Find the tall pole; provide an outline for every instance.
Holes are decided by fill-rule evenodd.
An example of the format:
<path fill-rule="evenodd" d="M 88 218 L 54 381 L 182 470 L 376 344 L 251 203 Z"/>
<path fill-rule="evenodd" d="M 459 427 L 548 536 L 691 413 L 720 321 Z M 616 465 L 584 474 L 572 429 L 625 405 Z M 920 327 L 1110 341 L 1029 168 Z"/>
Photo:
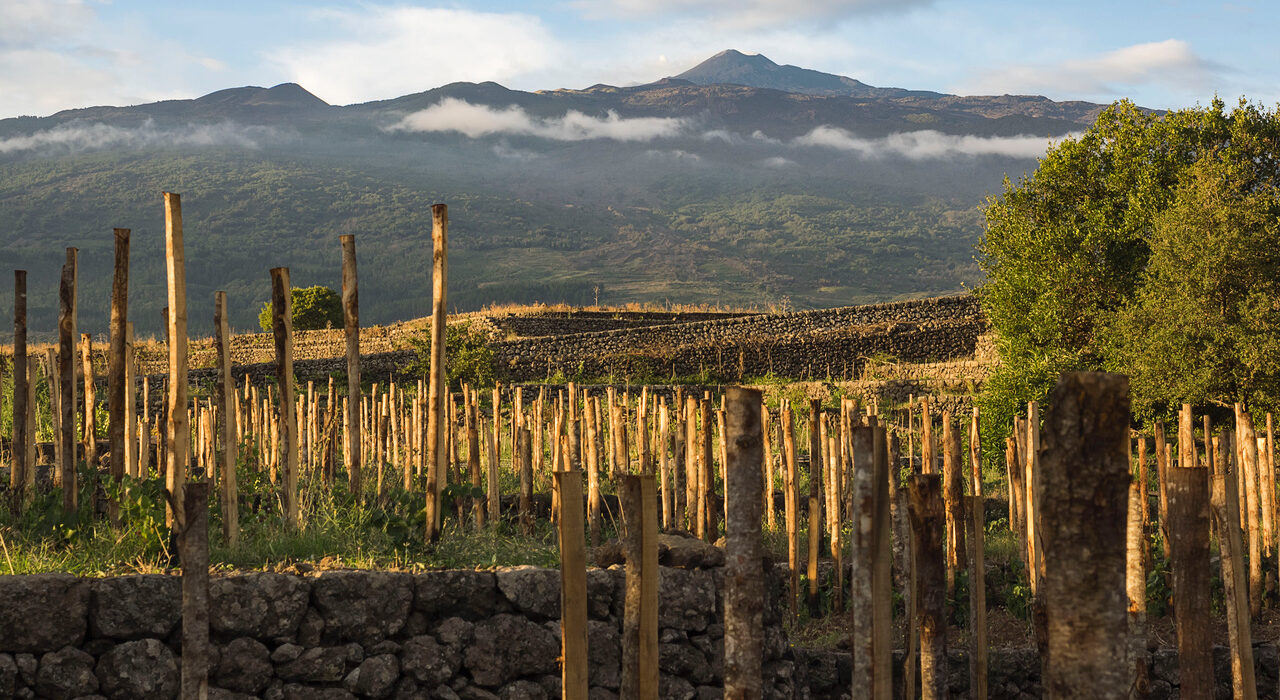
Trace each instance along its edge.
<path fill-rule="evenodd" d="M 297 527 L 299 520 L 297 496 L 297 484 L 299 459 L 298 444 L 298 429 L 294 385 L 291 292 L 289 269 L 281 267 L 270 269 L 272 291 L 273 313 L 273 330 L 276 354 L 276 372 L 279 395 L 278 409 L 283 436 L 281 447 L 284 455 L 284 467 L 282 479 L 284 517 L 287 527 Z"/>
<path fill-rule="evenodd" d="M 758 495 L 763 476 L 763 443 L 761 421 L 761 394 L 760 390 L 731 387 L 727 389 L 726 415 L 727 439 L 727 462 L 725 467 L 726 529 L 726 570 L 724 603 L 725 637 L 724 666 L 725 698 L 744 700 L 762 698 L 763 619 L 761 601 L 765 596 L 762 572 L 762 542 L 761 527 L 763 503 Z"/>
<path fill-rule="evenodd" d="M 29 425 L 26 421 L 29 377 L 27 350 L 27 301 L 26 282 L 27 272 L 23 270 L 14 270 L 14 338 L 12 427 L 10 487 L 13 498 L 13 510 L 16 515 L 22 509 L 25 487 L 25 472 L 28 464 L 27 449 Z"/>
<path fill-rule="evenodd" d="M 218 361 L 217 401 L 218 411 L 221 418 L 221 457 L 222 474 L 221 503 L 224 538 L 229 546 L 234 546 L 238 538 L 238 493 L 236 477 L 236 467 L 238 447 L 235 429 L 235 387 L 231 374 L 230 333 L 227 310 L 226 291 L 216 291 L 215 296 L 215 341 Z"/>
<path fill-rule="evenodd" d="M 447 466 L 447 441 L 445 437 L 445 363 L 447 268 L 447 235 L 448 223 L 447 204 L 433 204 L 432 208 L 433 228 L 433 294 L 430 371 L 428 397 L 429 402 L 427 448 L 429 458 L 426 493 L 426 541 L 434 541 L 439 537 L 441 526 L 441 502 L 442 484 Z"/>
<path fill-rule="evenodd" d="M 340 239 L 342 251 L 342 300 L 346 346 L 348 397 L 344 437 L 350 493 L 361 494 L 361 473 L 362 459 L 361 450 L 360 401 L 361 391 L 359 343 L 360 335 L 358 293 L 357 262 L 354 235 L 342 235 Z"/>
<path fill-rule="evenodd" d="M 77 507 L 75 416 L 76 398 L 75 365 L 77 254 L 77 248 L 67 248 L 60 284 L 59 351 L 61 434 L 62 451 L 60 469 L 60 481 L 63 491 L 63 509 L 66 514 L 74 513 Z"/>
<path fill-rule="evenodd" d="M 108 377 L 108 400 L 109 422 L 108 431 L 111 477 L 117 484 L 123 479 L 127 466 L 126 447 L 128 443 L 125 432 L 129 426 L 126 415 L 127 311 L 130 229 L 116 228 L 114 232 L 115 255 L 111 299 Z M 119 503 L 112 499 L 108 504 L 110 521 L 115 524 L 118 519 Z"/>
<path fill-rule="evenodd" d="M 180 194 L 165 192 L 164 196 L 166 215 L 166 262 L 168 289 L 167 333 L 168 337 L 169 365 L 165 474 L 173 511 L 168 519 L 172 525 L 174 521 L 182 528 L 185 523 L 182 512 L 188 460 L 190 435 L 188 408 L 188 347 L 183 224 Z"/>

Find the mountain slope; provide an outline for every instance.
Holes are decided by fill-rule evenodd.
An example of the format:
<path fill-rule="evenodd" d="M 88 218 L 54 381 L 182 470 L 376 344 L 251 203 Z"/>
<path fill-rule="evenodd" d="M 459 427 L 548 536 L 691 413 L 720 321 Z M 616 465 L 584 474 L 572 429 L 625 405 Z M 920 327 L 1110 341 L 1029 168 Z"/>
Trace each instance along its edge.
<path fill-rule="evenodd" d="M 719 53 L 694 67 L 673 77 L 699 85 L 730 84 L 773 89 L 802 94 L 867 98 L 910 97 L 943 97 L 941 93 L 926 91 L 914 91 L 897 88 L 880 88 L 868 85 L 855 79 L 790 65 L 780 65 L 759 54 L 749 55 L 730 49 Z"/>
<path fill-rule="evenodd" d="M 980 282 L 972 248 L 982 230 L 977 204 L 1009 177 L 1030 170 L 1049 137 L 1082 130 L 1103 106 L 1022 96 L 970 97 L 882 88 L 749 56 L 724 54 L 701 67 L 706 86 L 678 76 L 646 85 L 526 92 L 491 83 L 456 83 L 393 99 L 346 106 L 329 106 L 298 85 L 232 88 L 191 100 L 71 110 L 43 118 L 0 119 L 0 245 L 7 267 L 29 270 L 30 332 L 44 338 L 55 329 L 58 274 L 66 246 L 80 248 L 81 329 L 105 331 L 113 226 L 132 228 L 131 314 L 140 334 L 159 332 L 164 293 L 162 190 L 184 196 L 191 328 L 194 334 L 210 330 L 212 291 L 227 290 L 235 327 L 252 328 L 268 291 L 268 268 L 288 265 L 298 286 L 341 283 L 337 236 L 356 233 L 361 265 L 362 320 L 373 325 L 425 314 L 429 306 L 430 204 L 450 204 L 450 308 L 467 311 L 494 302 L 663 302 L 823 307 L 958 292 Z M 11 328 L 12 287 L 0 284 L 0 334 Z M 726 83 L 736 60 L 742 82 L 764 75 L 787 89 Z"/>

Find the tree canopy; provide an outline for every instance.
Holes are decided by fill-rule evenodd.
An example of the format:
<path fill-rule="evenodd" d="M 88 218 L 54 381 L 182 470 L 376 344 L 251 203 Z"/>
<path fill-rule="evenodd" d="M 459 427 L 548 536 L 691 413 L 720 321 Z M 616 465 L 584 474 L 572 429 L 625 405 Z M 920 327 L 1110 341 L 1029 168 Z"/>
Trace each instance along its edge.
<path fill-rule="evenodd" d="M 1003 361 L 982 398 L 986 412 L 1002 435 L 1024 401 L 1043 398 L 1062 371 L 1103 369 L 1130 374 L 1135 410 L 1146 418 L 1162 415 L 1185 400 L 1203 408 L 1243 400 L 1258 408 L 1273 408 L 1278 396 L 1277 345 L 1280 341 L 1280 260 L 1279 256 L 1280 114 L 1242 101 L 1230 111 L 1217 99 L 1209 106 L 1156 114 L 1124 101 L 1107 108 L 1087 132 L 1054 145 L 1031 175 L 1005 183 L 1004 192 L 986 202 L 987 229 L 979 245 L 979 262 L 988 279 L 979 291 Z"/>
<path fill-rule="evenodd" d="M 293 330 L 318 330 L 328 328 L 341 328 L 344 324 L 344 319 L 340 295 L 330 287 L 318 286 L 291 289 Z M 266 301 L 259 312 L 259 326 L 266 332 L 272 331 L 272 314 L 271 301 Z"/>

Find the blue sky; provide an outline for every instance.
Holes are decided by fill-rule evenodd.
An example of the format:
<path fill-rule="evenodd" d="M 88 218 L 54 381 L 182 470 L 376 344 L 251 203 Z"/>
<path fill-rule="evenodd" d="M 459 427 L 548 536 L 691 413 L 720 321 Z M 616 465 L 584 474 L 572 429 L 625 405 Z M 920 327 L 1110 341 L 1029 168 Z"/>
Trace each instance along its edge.
<path fill-rule="evenodd" d="M 0 0 L 0 116 L 43 115 L 65 108 L 195 97 L 224 87 L 298 82 L 332 104 L 347 104 L 423 91 L 448 82 L 492 80 L 522 90 L 647 82 L 682 71 L 722 49 L 734 48 L 783 62 L 850 76 L 871 84 L 967 94 L 1042 94 L 1052 98 L 1108 102 L 1125 96 L 1153 109 L 1207 104 L 1216 93 L 1230 103 L 1242 95 L 1271 107 L 1280 99 L 1280 48 L 1272 36 L 1280 26 L 1280 3 L 1240 0 L 1228 3 L 1165 0 L 1048 2 L 978 0 L 559 0 L 551 2 L 349 2 L 224 0 L 216 3 L 109 0 Z"/>

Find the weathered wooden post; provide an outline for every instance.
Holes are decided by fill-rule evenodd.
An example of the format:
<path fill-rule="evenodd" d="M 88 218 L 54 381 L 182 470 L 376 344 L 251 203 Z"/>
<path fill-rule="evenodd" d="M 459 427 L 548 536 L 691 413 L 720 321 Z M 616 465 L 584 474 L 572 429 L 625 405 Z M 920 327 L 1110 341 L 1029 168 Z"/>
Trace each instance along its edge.
<path fill-rule="evenodd" d="M 1129 671 L 1133 680 L 1133 697 L 1144 698 L 1149 694 L 1146 606 L 1146 562 L 1145 558 L 1146 536 L 1142 521 L 1140 500 L 1146 497 L 1137 481 L 1130 484 L 1129 505 L 1126 535 L 1126 592 L 1128 600 Z"/>
<path fill-rule="evenodd" d="M 890 621 L 889 558 L 890 554 L 887 482 L 888 470 L 883 429 L 866 426 L 851 427 L 851 452 L 853 469 L 850 481 L 853 507 L 851 542 L 850 617 L 852 665 L 852 697 L 887 699 L 892 691 Z"/>
<path fill-rule="evenodd" d="M 954 592 L 955 578 L 957 572 L 966 568 L 964 497 L 964 481 L 960 439 L 951 413 L 944 411 L 942 417 L 944 500 L 946 513 L 947 539 L 947 581 L 949 594 Z"/>
<path fill-rule="evenodd" d="M 531 438 L 529 429 L 522 427 L 519 431 L 517 441 L 517 457 L 520 481 L 519 510 L 520 523 L 522 532 L 527 535 L 531 533 L 534 519 L 532 509 L 533 483 L 533 462 L 531 452 Z"/>
<path fill-rule="evenodd" d="M 448 462 L 444 405 L 447 398 L 445 386 L 445 357 L 447 293 L 447 239 L 448 217 L 446 204 L 433 204 L 432 208 L 433 228 L 433 304 L 432 311 L 427 450 L 429 456 L 426 491 L 426 541 L 435 542 L 441 532 L 441 495 Z"/>
<path fill-rule="evenodd" d="M 494 417 L 494 430 L 485 432 L 489 439 L 489 449 L 490 459 L 486 466 L 487 515 L 490 522 L 495 526 L 499 523 L 500 515 L 499 474 L 502 442 L 500 438 L 501 418 L 497 401 L 495 400 Z M 513 406 L 513 416 L 519 412 L 518 406 Z M 478 393 L 475 397 L 478 411 Z M 515 426 L 513 418 L 513 430 L 519 429 Z M 515 456 L 513 452 L 512 460 L 514 466 Z"/>
<path fill-rule="evenodd" d="M 185 485 L 189 458 L 190 425 L 188 411 L 188 350 L 184 239 L 181 199 L 179 194 L 166 192 L 164 196 L 166 215 L 166 265 L 168 286 L 167 329 L 169 358 L 168 397 L 165 443 L 165 465 L 166 483 L 175 512 L 170 514 L 170 524 L 182 525 L 183 490 Z"/>
<path fill-rule="evenodd" d="M 948 696 L 948 676 L 946 646 L 946 619 L 945 612 L 946 596 L 944 540 L 945 514 L 941 478 L 938 474 L 912 475 L 908 483 L 912 532 L 913 566 L 916 582 L 913 598 L 915 605 L 915 625 L 919 628 L 920 650 L 921 700 L 945 700 Z"/>
<path fill-rule="evenodd" d="M 563 500 L 558 527 L 561 558 L 561 575 L 562 697 L 566 700 L 585 700 L 588 696 L 588 623 L 586 569 L 583 517 L 582 475 L 581 471 L 559 471 L 552 474 Z"/>
<path fill-rule="evenodd" d="M 1211 493 L 1211 504 L 1218 531 L 1224 593 L 1224 604 L 1227 621 L 1234 697 L 1238 700 L 1257 700 L 1257 691 L 1248 602 L 1246 570 L 1243 564 L 1244 550 L 1241 533 L 1238 492 L 1235 476 L 1227 471 L 1228 455 L 1218 438 L 1212 438 L 1212 443 L 1215 459 Z"/>
<path fill-rule="evenodd" d="M 235 385 L 231 376 L 230 333 L 227 308 L 227 299 L 225 291 L 217 291 L 215 295 L 215 344 L 218 366 L 217 395 L 219 412 L 222 417 L 220 448 L 221 452 L 221 507 L 223 523 L 223 534 L 228 546 L 234 546 L 238 540 L 238 494 L 236 468 L 238 456 L 238 443 L 236 439 L 233 411 Z"/>
<path fill-rule="evenodd" d="M 284 460 L 281 482 L 285 524 L 294 529 L 300 525 L 297 488 L 299 457 L 298 448 L 298 427 L 296 411 L 293 362 L 293 343 L 291 290 L 289 269 L 281 267 L 270 269 L 272 292 L 273 316 L 273 330 L 275 346 L 275 365 L 279 396 L 278 413 L 283 432 L 282 445 Z"/>
<path fill-rule="evenodd" d="M 60 376 L 60 388 L 61 437 L 62 451 L 60 469 L 60 484 L 63 490 L 63 509 L 66 514 L 74 513 L 78 504 L 78 489 L 76 477 L 76 391 L 75 354 L 76 324 L 77 248 L 67 248 L 60 284 L 59 345 L 58 372 Z"/>
<path fill-rule="evenodd" d="M 1026 528 L 1025 537 L 1027 567 L 1029 575 L 1029 586 L 1034 597 L 1038 595 L 1040 582 L 1043 572 L 1043 566 L 1040 536 L 1038 531 L 1040 518 L 1038 496 L 1040 437 L 1041 433 L 1038 402 L 1028 402 L 1028 416 L 1026 422 L 1023 487 L 1025 491 L 1023 507 Z"/>
<path fill-rule="evenodd" d="M 621 697 L 657 698 L 659 676 L 658 653 L 658 568 L 656 484 L 652 475 L 640 474 L 622 476 L 619 493 L 625 528 L 624 544 L 626 552 L 626 588 L 622 640 Z M 580 490 L 576 504 L 582 504 Z"/>
<path fill-rule="evenodd" d="M 786 469 L 785 480 L 784 505 L 788 546 L 789 582 L 789 609 L 793 618 L 797 613 L 799 590 L 799 546 L 798 521 L 797 460 L 794 433 L 794 414 L 789 408 L 781 410 L 784 456 Z"/>
<path fill-rule="evenodd" d="M 92 335 L 83 332 L 80 336 L 80 359 L 84 401 L 81 408 L 81 446 L 85 463 L 91 467 L 96 467 L 98 462 L 97 445 L 96 398 L 95 376 L 92 361 Z"/>
<path fill-rule="evenodd" d="M 136 396 L 136 373 L 137 363 L 135 353 L 135 336 L 133 323 L 128 321 L 125 325 L 125 362 L 123 388 L 124 400 L 124 417 L 125 431 L 123 451 L 125 473 L 136 479 L 140 478 L 139 467 L 139 448 L 138 443 L 139 435 Z"/>
<path fill-rule="evenodd" d="M 809 417 L 809 464 L 808 481 L 809 487 L 808 506 L 807 576 L 808 582 L 806 602 L 810 616 L 815 618 L 819 616 L 818 556 L 821 548 L 822 534 L 822 508 L 821 503 L 823 454 L 820 423 L 822 419 L 821 400 L 811 398 Z"/>
<path fill-rule="evenodd" d="M 874 504 L 872 515 L 871 559 L 872 639 L 873 697 L 877 700 L 888 700 L 892 695 L 892 558 L 893 552 L 892 531 L 893 527 L 891 501 L 896 495 L 896 485 L 892 491 L 890 485 L 896 481 L 896 474 L 891 476 L 890 465 L 896 462 L 897 442 L 891 442 L 884 427 L 874 427 L 871 469 L 871 486 Z"/>
<path fill-rule="evenodd" d="M 724 612 L 725 618 L 724 695 L 727 700 L 757 700 L 762 697 L 763 613 L 761 602 L 765 597 L 763 573 L 761 526 L 763 505 L 758 492 L 762 477 L 762 460 L 761 394 L 759 390 L 731 387 L 727 389 L 725 496 L 727 502 Z"/>
<path fill-rule="evenodd" d="M 1168 503 L 1171 539 L 1169 546 L 1172 576 L 1182 698 L 1212 698 L 1214 689 L 1212 649 L 1213 644 L 1210 611 L 1209 532 L 1209 486 L 1207 468 L 1198 466 L 1190 404 L 1184 404 L 1180 412 L 1178 440 L 1179 456 L 1178 465 L 1168 467 Z"/>
<path fill-rule="evenodd" d="M 346 348 L 348 396 L 344 442 L 344 450 L 351 494 L 361 494 L 362 441 L 359 411 L 361 403 L 360 352 L 359 347 L 360 335 L 357 266 L 354 235 L 341 235 L 340 240 L 342 255 L 342 302 L 344 317 L 344 333 Z"/>
<path fill-rule="evenodd" d="M 126 415 L 127 345 L 127 312 L 130 229 L 116 228 L 114 232 L 115 253 L 110 316 L 110 343 L 108 369 L 108 405 L 109 421 L 108 432 L 111 476 L 117 485 L 122 481 L 128 467 L 127 446 L 130 442 L 126 436 L 130 421 Z M 119 502 L 110 498 L 108 505 L 109 521 L 118 526 Z"/>
<path fill-rule="evenodd" d="M 11 507 L 15 517 L 22 511 L 25 498 L 26 473 L 28 466 L 28 435 L 32 427 L 25 419 L 28 412 L 28 385 L 31 373 L 29 367 L 27 343 L 27 297 L 26 284 L 27 270 L 14 270 L 14 340 L 12 426 L 10 486 L 12 498 Z M 55 392 L 51 391 L 51 403 Z M 55 442 L 61 438 L 55 435 Z"/>
<path fill-rule="evenodd" d="M 182 598 L 181 697 L 185 700 L 202 700 L 208 696 L 209 651 L 209 558 L 208 535 L 208 482 L 200 481 L 185 485 L 183 511 L 185 520 L 179 541 L 182 570 Z"/>
<path fill-rule="evenodd" d="M 1040 593 L 1045 608 L 1048 652 L 1044 670 L 1046 698 L 1125 697 L 1131 684 L 1126 661 L 1127 618 L 1126 571 L 1126 541 L 1129 483 L 1127 448 L 1130 418 L 1128 377 L 1099 373 L 1063 374 L 1053 393 L 1045 434 L 1045 444 L 1033 501 L 1038 511 L 1044 573 Z"/>

